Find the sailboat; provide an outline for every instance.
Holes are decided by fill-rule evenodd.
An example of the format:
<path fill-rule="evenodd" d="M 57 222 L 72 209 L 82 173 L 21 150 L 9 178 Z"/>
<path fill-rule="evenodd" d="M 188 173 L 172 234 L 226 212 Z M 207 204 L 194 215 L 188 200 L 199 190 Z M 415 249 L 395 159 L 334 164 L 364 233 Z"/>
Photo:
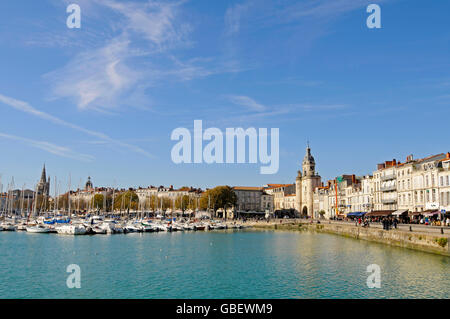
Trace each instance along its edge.
<path fill-rule="evenodd" d="M 56 230 L 58 234 L 75 235 L 85 235 L 87 232 L 87 230 L 85 226 L 81 225 L 62 225 L 64 226 L 57 227 Z"/>
<path fill-rule="evenodd" d="M 50 228 L 43 225 L 38 225 L 34 226 L 26 227 L 26 231 L 30 233 L 49 233 L 51 232 Z"/>

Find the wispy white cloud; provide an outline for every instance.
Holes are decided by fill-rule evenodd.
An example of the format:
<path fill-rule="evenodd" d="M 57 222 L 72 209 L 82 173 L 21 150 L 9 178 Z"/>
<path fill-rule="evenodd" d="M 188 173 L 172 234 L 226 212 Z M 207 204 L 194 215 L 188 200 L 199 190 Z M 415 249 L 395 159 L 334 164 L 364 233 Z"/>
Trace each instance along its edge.
<path fill-rule="evenodd" d="M 140 147 L 120 141 L 116 140 L 101 132 L 91 130 L 69 122 L 37 109 L 32 106 L 26 102 L 19 100 L 0 94 L 0 102 L 11 107 L 15 109 L 32 115 L 48 121 L 58 125 L 64 126 L 81 132 L 115 145 L 126 148 L 134 152 L 145 156 L 149 158 L 154 158 L 154 156 Z"/>
<path fill-rule="evenodd" d="M 1 133 L 0 131 L 0 138 L 8 139 L 16 141 L 22 142 L 32 147 L 38 148 L 45 151 L 55 155 L 67 158 L 88 162 L 95 160 L 93 156 L 76 152 L 69 148 L 64 146 L 60 146 L 46 141 L 42 141 L 21 137 L 9 134 Z"/>
<path fill-rule="evenodd" d="M 140 72 L 133 70 L 126 65 L 126 59 L 138 54 L 129 48 L 129 41 L 124 38 L 118 38 L 109 43 L 104 47 L 94 50 L 82 53 L 77 56 L 63 68 L 45 75 L 45 78 L 49 79 L 53 85 L 53 94 L 54 98 L 65 97 L 75 98 L 77 106 L 81 109 L 92 108 L 109 109 L 117 106 L 117 100 L 133 86 L 138 81 L 142 74 Z"/>
<path fill-rule="evenodd" d="M 225 17 L 225 34 L 229 36 L 236 34 L 240 31 L 241 19 L 243 14 L 248 10 L 252 3 L 253 2 L 244 2 L 246 3 L 242 3 L 236 4 L 230 7 L 226 10 Z"/>
<path fill-rule="evenodd" d="M 114 35 L 108 37 L 92 48 L 83 51 L 72 58 L 65 66 L 45 75 L 52 88 L 52 99 L 67 98 L 73 100 L 79 109 L 84 110 L 91 109 L 99 111 L 108 110 L 122 106 L 130 106 L 134 103 L 146 104 L 146 90 L 167 80 L 186 81 L 207 77 L 219 73 L 238 72 L 243 70 L 231 61 L 222 61 L 216 58 L 194 58 L 183 61 L 172 54 L 173 50 L 190 46 L 189 35 L 192 29 L 189 23 L 184 22 L 181 17 L 180 8 L 185 1 L 167 1 L 163 2 L 150 0 L 141 2 L 124 2 L 113 0 L 94 0 L 87 9 L 91 11 L 106 10 L 110 13 L 102 16 L 111 26 Z M 148 106 L 139 108 L 148 109 Z"/>
<path fill-rule="evenodd" d="M 86 8 L 90 17 L 96 17 L 95 11 L 109 10 L 112 14 L 106 14 L 97 18 L 106 20 L 113 30 L 107 38 L 97 42 L 95 46 L 85 49 L 75 56 L 63 67 L 44 75 L 51 85 L 51 99 L 68 98 L 74 101 L 78 108 L 82 110 L 93 109 L 99 111 L 109 110 L 135 101 L 138 95 L 141 102 L 144 95 L 141 87 L 146 87 L 161 74 L 147 67 L 147 72 L 143 72 L 143 65 L 136 62 L 139 57 L 151 57 L 164 51 L 182 44 L 189 29 L 187 24 L 179 23 L 177 19 L 179 5 L 183 3 L 150 1 L 144 2 L 121 2 L 113 0 L 94 0 Z M 83 3 L 82 9 L 84 14 L 85 8 Z"/>
<path fill-rule="evenodd" d="M 231 95 L 227 97 L 229 98 L 229 99 L 233 104 L 242 106 L 246 107 L 246 108 L 257 112 L 261 112 L 267 109 L 267 107 L 257 102 L 253 99 L 247 96 L 233 95 Z"/>
<path fill-rule="evenodd" d="M 190 25 L 186 23 L 178 23 L 177 18 L 179 6 L 185 1 L 175 2 L 163 2 L 150 1 L 142 3 L 127 3 L 110 0 L 99 0 L 99 3 L 104 5 L 115 11 L 125 17 L 126 22 L 123 28 L 125 32 L 134 32 L 141 35 L 151 44 L 157 49 L 162 50 L 172 46 L 177 46 L 185 41 L 185 36 L 191 29 Z"/>

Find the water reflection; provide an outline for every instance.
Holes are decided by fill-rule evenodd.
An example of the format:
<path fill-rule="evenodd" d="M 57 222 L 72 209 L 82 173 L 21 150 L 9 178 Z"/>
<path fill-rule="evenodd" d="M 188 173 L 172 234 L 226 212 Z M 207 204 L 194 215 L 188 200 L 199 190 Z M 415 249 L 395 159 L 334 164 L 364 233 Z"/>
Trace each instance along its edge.
<path fill-rule="evenodd" d="M 76 237 L 25 233 L 0 233 L 0 298 L 6 298 L 448 298 L 450 283 L 450 258 L 426 253 L 332 235 L 303 232 L 246 231 L 224 232 L 174 233 L 81 236 Z M 67 276 L 66 266 L 73 263 L 80 265 L 82 272 L 82 289 L 68 289 L 65 284 Z M 366 284 L 367 277 L 366 266 L 377 263 L 381 268 L 382 289 L 369 289 Z"/>

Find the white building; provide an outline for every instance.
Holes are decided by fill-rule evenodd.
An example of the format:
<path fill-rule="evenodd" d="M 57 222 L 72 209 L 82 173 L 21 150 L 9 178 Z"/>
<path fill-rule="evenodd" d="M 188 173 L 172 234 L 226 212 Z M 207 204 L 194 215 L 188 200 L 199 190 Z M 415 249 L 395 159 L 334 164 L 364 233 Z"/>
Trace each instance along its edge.
<path fill-rule="evenodd" d="M 412 155 L 408 156 L 404 163 L 398 162 L 394 159 L 378 165 L 372 176 L 357 177 L 353 175 L 344 175 L 328 182 L 326 186 L 314 187 L 313 202 L 314 217 L 318 218 L 321 211 L 325 218 L 333 218 L 337 214 L 343 216 L 349 213 L 367 212 L 386 213 L 394 211 L 398 214 L 409 212 L 411 216 L 422 213 L 435 214 L 439 211 L 446 212 L 450 211 L 450 153 L 444 154 L 443 153 L 416 160 L 413 159 Z M 277 200 L 275 196 L 275 206 L 277 206 Z M 336 181 L 338 181 L 336 190 Z"/>
<path fill-rule="evenodd" d="M 439 208 L 441 211 L 450 212 L 450 153 L 446 153 L 446 158 L 440 161 L 441 169 L 438 176 L 439 178 L 440 207 Z"/>

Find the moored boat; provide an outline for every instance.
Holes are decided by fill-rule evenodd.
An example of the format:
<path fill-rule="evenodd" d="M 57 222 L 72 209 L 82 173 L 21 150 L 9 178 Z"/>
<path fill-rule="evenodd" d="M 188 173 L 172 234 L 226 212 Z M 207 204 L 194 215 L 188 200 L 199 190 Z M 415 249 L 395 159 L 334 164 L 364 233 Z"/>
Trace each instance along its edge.
<path fill-rule="evenodd" d="M 75 235 L 85 235 L 87 232 L 87 228 L 82 225 L 62 225 L 64 226 L 57 227 L 56 230 L 58 234 Z"/>
<path fill-rule="evenodd" d="M 2 231 L 15 231 L 17 230 L 17 226 L 11 223 L 2 223 L 0 226 L 1 229 L 2 227 Z"/>
<path fill-rule="evenodd" d="M 43 225 L 38 225 L 34 226 L 26 227 L 26 231 L 30 233 L 49 233 L 50 231 L 51 230 L 47 227 Z"/>

